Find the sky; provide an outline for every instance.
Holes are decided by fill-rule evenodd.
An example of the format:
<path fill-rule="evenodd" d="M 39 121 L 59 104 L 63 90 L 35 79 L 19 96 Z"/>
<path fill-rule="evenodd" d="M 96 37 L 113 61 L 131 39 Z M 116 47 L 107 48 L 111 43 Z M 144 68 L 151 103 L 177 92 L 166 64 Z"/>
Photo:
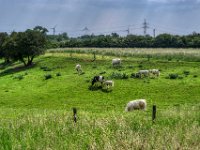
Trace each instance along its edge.
<path fill-rule="evenodd" d="M 108 34 L 115 32 L 121 35 L 126 35 L 129 28 L 130 34 L 134 34 L 143 35 L 143 23 L 145 19 L 148 24 L 147 34 L 153 35 L 153 30 L 154 28 L 157 34 L 166 33 L 183 35 L 192 33 L 193 31 L 200 33 L 200 0 L 0 0 L 0 32 L 22 31 L 33 28 L 38 25 L 45 27 L 49 30 L 49 34 L 53 33 L 52 27 L 56 27 L 56 34 L 66 32 L 72 37 L 88 34 Z M 83 29 L 87 27 L 88 31 Z"/>

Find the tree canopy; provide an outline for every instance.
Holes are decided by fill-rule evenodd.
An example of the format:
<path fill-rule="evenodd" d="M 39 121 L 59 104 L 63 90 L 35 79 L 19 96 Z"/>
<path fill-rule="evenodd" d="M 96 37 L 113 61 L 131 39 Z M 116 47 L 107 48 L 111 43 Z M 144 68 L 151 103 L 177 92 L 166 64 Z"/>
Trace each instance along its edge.
<path fill-rule="evenodd" d="M 33 59 L 37 56 L 44 53 L 45 52 L 46 38 L 43 32 L 41 32 L 37 30 L 31 30 L 29 29 L 24 32 L 14 32 L 10 35 L 5 38 L 1 45 L 0 53 L 3 53 L 3 55 L 1 55 L 3 58 L 7 59 L 6 57 L 15 61 L 19 61 L 23 62 L 25 66 L 27 66 L 32 65 Z"/>

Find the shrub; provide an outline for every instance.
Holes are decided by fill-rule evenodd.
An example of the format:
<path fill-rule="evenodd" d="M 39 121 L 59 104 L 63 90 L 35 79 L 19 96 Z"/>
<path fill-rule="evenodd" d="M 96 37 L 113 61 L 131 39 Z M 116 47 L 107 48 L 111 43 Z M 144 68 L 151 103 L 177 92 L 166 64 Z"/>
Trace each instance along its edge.
<path fill-rule="evenodd" d="M 52 75 L 50 74 L 46 74 L 45 76 L 44 74 L 45 80 L 52 78 Z"/>
<path fill-rule="evenodd" d="M 101 72 L 98 74 L 105 74 L 107 72 L 105 71 Z"/>
<path fill-rule="evenodd" d="M 187 77 L 190 73 L 189 71 L 183 71 L 183 75 L 184 73 Z"/>
<path fill-rule="evenodd" d="M 131 78 L 140 78 L 140 77 L 138 73 L 131 73 L 130 79 Z"/>
<path fill-rule="evenodd" d="M 137 66 L 140 68 L 142 68 L 144 66 L 141 64 Z"/>
<path fill-rule="evenodd" d="M 125 73 L 122 74 L 122 79 L 128 79 L 128 75 Z"/>
<path fill-rule="evenodd" d="M 128 79 L 128 75 L 125 73 L 119 73 L 113 72 L 111 76 L 109 76 L 113 79 Z"/>
<path fill-rule="evenodd" d="M 166 60 L 171 61 L 172 61 L 172 58 L 169 58 Z"/>
<path fill-rule="evenodd" d="M 56 76 L 61 76 L 61 73 L 59 71 L 57 74 L 56 72 Z"/>
<path fill-rule="evenodd" d="M 168 78 L 171 79 L 177 79 L 178 78 L 178 74 L 169 74 Z"/>
<path fill-rule="evenodd" d="M 199 77 L 197 75 L 193 75 L 194 78 Z"/>

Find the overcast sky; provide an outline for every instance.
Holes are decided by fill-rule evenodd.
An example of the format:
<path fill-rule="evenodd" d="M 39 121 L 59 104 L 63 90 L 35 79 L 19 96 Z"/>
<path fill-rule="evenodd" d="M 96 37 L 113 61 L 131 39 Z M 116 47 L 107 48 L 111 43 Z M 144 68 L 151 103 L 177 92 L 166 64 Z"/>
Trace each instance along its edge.
<path fill-rule="evenodd" d="M 89 29 L 88 33 L 100 34 L 103 33 L 108 34 L 115 31 L 121 34 L 126 34 L 125 30 L 130 28 L 130 33 L 137 34 L 143 34 L 142 24 L 145 18 L 149 25 L 148 34 L 152 34 L 154 27 L 157 34 L 164 32 L 174 34 L 186 34 L 194 32 L 192 31 L 200 32 L 200 0 L 0 0 L 0 32 L 7 31 L 5 32 L 16 31 L 23 31 L 28 28 L 32 28 L 37 25 L 45 26 L 51 34 L 53 30 L 49 28 L 56 26 L 56 33 L 67 32 L 71 36 L 83 35 L 85 31 L 80 31 L 86 27 Z"/>

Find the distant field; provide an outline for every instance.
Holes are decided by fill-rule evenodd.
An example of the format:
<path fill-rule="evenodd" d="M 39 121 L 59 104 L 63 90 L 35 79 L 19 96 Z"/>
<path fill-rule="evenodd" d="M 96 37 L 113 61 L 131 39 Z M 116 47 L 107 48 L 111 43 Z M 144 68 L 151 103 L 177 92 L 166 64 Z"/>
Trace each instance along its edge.
<path fill-rule="evenodd" d="M 143 58 L 152 59 L 162 59 L 182 61 L 200 61 L 200 49 L 182 49 L 162 48 L 58 48 L 56 49 L 49 49 L 48 52 L 53 53 L 58 53 L 56 52 L 65 53 L 88 53 L 94 53 L 107 56 L 129 57 Z"/>
<path fill-rule="evenodd" d="M 35 59 L 35 65 L 30 68 L 23 68 L 19 62 L 5 66 L 2 64 L 3 60 L 0 60 L 0 144 L 0 149 L 89 149 L 185 149 L 198 150 L 200 147 L 200 50 L 196 49 L 95 49 L 87 48 L 89 49 L 70 49 L 59 49 L 49 50 L 46 54 Z M 104 75 L 108 79 L 114 80 L 115 86 L 111 92 L 106 92 L 99 89 L 93 91 L 89 89 L 92 77 L 100 74 Z M 147 100 L 147 111 L 138 111 L 127 113 L 123 111 L 128 101 L 139 98 L 143 98 Z M 136 79 L 131 78 L 131 74 L 136 72 L 141 69 L 152 69 L 154 68 L 161 69 L 161 77 Z M 122 67 L 114 68 L 111 65 L 111 59 L 119 56 L 122 60 Z M 151 124 L 152 104 L 157 104 L 157 119 L 155 124 Z M 72 118 L 72 107 L 76 107 L 78 111 L 78 123 L 74 124 Z M 124 74 L 128 75 L 128 79 L 112 79 L 112 74 Z M 84 74 L 78 75 L 74 68 L 77 63 L 81 64 Z M 169 74 L 178 74 L 179 78 L 175 79 L 168 79 Z M 45 81 L 45 75 L 50 75 L 53 77 Z"/>

